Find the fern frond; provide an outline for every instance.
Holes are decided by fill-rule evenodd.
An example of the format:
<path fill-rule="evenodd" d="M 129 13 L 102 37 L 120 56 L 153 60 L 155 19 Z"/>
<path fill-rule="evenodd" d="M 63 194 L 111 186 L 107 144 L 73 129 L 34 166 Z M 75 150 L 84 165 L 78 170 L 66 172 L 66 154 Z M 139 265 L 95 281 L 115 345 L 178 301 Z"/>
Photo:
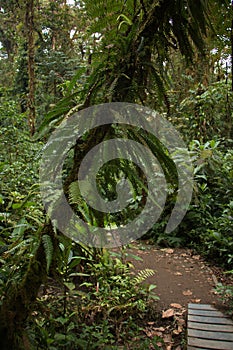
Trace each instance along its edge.
<path fill-rule="evenodd" d="M 132 282 L 136 285 L 142 283 L 148 278 L 154 275 L 155 274 L 155 270 L 151 269 L 147 269 L 149 268 L 142 270 L 138 272 L 137 276 L 134 277 Z"/>
<path fill-rule="evenodd" d="M 78 181 L 75 181 L 71 183 L 69 187 L 69 196 L 70 204 L 76 204 L 80 205 L 83 204 L 83 203 L 79 187 Z"/>
<path fill-rule="evenodd" d="M 48 273 L 53 257 L 54 248 L 53 245 L 51 237 L 48 235 L 43 235 L 42 238 L 43 245 L 44 247 L 46 260 L 47 266 L 46 265 L 47 273 Z"/>

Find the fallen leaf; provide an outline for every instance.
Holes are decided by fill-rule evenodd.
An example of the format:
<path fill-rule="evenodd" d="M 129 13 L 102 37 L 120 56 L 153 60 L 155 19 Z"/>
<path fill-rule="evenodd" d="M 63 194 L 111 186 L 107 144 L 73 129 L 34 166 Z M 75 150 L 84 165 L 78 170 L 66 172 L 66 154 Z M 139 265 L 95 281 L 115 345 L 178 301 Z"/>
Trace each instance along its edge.
<path fill-rule="evenodd" d="M 184 310 L 179 311 L 181 312 L 176 312 L 176 316 L 181 316 L 186 312 L 185 308 Z"/>
<path fill-rule="evenodd" d="M 178 329 L 173 330 L 173 334 L 178 335 L 181 333 L 182 333 L 183 329 L 182 327 L 178 326 Z"/>
<path fill-rule="evenodd" d="M 196 260 L 199 260 L 200 259 L 200 255 L 193 255 L 192 258 Z"/>
<path fill-rule="evenodd" d="M 170 305 L 171 307 L 179 309 L 183 307 L 179 304 L 177 303 L 171 303 Z"/>
<path fill-rule="evenodd" d="M 165 331 L 165 328 L 164 327 L 160 327 L 156 328 L 153 327 L 153 330 L 163 332 Z"/>
<path fill-rule="evenodd" d="M 163 251 L 169 254 L 173 254 L 174 250 L 174 249 L 169 248 L 165 248 L 160 250 Z"/>
<path fill-rule="evenodd" d="M 194 293 L 192 291 L 188 290 L 187 291 L 183 291 L 182 295 L 183 294 L 185 296 L 190 296 Z"/>
<path fill-rule="evenodd" d="M 184 319 L 180 318 L 176 320 L 178 321 L 177 322 L 178 326 L 183 326 L 187 323 L 186 322 Z"/>
<path fill-rule="evenodd" d="M 197 303 L 201 302 L 201 299 L 191 299 L 192 304 L 193 303 Z"/>
<path fill-rule="evenodd" d="M 152 333 L 152 337 L 156 337 L 155 336 L 162 338 L 163 334 L 162 332 L 157 331 L 153 331 Z"/>
<path fill-rule="evenodd" d="M 169 318 L 174 316 L 174 309 L 169 309 L 165 311 L 163 311 L 162 316 L 162 318 Z"/>
<path fill-rule="evenodd" d="M 165 330 L 165 328 L 161 327 L 157 328 L 147 328 L 143 329 L 144 332 L 148 338 L 152 338 L 156 336 L 161 338 L 163 337 L 163 333 Z"/>
<path fill-rule="evenodd" d="M 152 334 L 151 330 L 145 329 L 143 330 L 147 337 L 150 338 L 151 338 L 153 333 Z"/>

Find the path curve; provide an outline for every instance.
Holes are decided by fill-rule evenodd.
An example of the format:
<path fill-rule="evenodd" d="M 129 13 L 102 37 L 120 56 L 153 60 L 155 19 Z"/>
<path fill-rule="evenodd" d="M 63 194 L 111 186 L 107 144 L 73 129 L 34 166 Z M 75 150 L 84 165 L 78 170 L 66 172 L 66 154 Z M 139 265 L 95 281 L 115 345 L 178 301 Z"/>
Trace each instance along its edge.
<path fill-rule="evenodd" d="M 165 309 L 169 307 L 171 303 L 178 303 L 187 308 L 187 304 L 191 302 L 196 303 L 212 304 L 218 307 L 222 307 L 222 304 L 219 299 L 214 290 L 214 288 L 219 281 L 212 269 L 207 264 L 201 256 L 193 253 L 190 249 L 170 248 L 160 249 L 153 246 L 139 243 L 135 243 L 133 247 L 128 250 L 128 258 L 135 268 L 135 272 L 148 268 L 156 270 L 154 276 L 148 278 L 145 282 L 151 284 L 157 284 L 156 293 L 160 298 L 158 305 L 158 309 Z M 135 255 L 143 259 L 143 261 L 136 260 L 129 255 L 131 254 Z"/>

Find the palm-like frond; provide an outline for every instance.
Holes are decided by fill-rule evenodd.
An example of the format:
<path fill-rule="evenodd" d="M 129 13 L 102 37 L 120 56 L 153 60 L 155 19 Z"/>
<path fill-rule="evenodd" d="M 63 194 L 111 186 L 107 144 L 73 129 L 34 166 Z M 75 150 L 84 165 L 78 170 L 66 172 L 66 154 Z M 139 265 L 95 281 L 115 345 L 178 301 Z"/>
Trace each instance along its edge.
<path fill-rule="evenodd" d="M 154 275 L 155 274 L 155 270 L 150 269 L 146 268 L 146 269 L 139 271 L 137 275 L 133 278 L 132 283 L 134 284 L 138 284 L 142 283 L 148 278 Z"/>

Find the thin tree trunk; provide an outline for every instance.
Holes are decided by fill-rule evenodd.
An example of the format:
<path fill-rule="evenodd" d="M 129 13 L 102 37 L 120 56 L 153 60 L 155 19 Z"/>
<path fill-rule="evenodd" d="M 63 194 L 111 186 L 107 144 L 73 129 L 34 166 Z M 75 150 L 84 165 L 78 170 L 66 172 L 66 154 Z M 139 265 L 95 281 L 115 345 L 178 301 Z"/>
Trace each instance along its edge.
<path fill-rule="evenodd" d="M 29 84 L 28 103 L 29 113 L 28 120 L 30 132 L 31 135 L 34 135 L 35 131 L 36 112 L 35 111 L 35 54 L 34 31 L 34 0 L 27 0 L 26 7 L 25 21 L 27 37 L 28 45 L 28 70 Z"/>
<path fill-rule="evenodd" d="M 27 331 L 27 322 L 30 317 L 33 310 L 33 305 L 38 295 L 40 287 L 47 279 L 47 267 L 45 252 L 42 237 L 45 235 L 49 235 L 53 243 L 53 260 L 50 269 L 51 276 L 56 275 L 56 271 L 58 251 L 58 241 L 53 232 L 52 226 L 48 224 L 44 226 L 44 227 L 41 233 L 40 243 L 34 256 L 32 257 L 27 269 L 20 282 L 18 280 L 12 281 L 7 290 L 0 306 L 0 350 L 31 350 L 31 346 Z"/>
<path fill-rule="evenodd" d="M 231 91 L 233 91 L 233 0 L 231 3 L 231 33 L 230 37 L 231 45 L 231 80 L 232 82 L 231 87 Z"/>

